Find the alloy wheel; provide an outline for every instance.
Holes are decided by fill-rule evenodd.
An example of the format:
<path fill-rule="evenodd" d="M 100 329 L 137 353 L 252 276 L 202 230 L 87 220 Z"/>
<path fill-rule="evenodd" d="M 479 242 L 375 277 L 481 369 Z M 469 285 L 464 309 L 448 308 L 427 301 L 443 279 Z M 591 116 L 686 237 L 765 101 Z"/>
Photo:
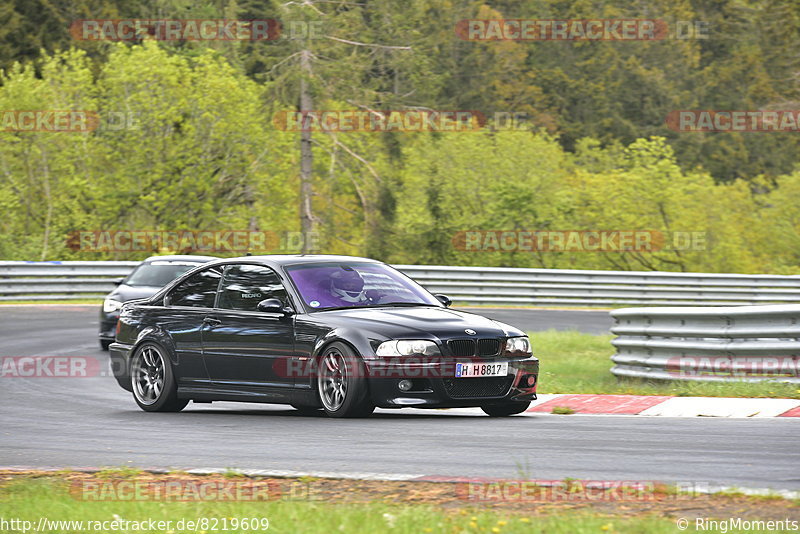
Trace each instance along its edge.
<path fill-rule="evenodd" d="M 160 350 L 156 347 L 152 345 L 146 345 L 139 350 L 136 355 L 133 362 L 131 376 L 134 395 L 139 402 L 145 405 L 151 405 L 158 401 L 164 389 L 165 375 L 165 360 Z"/>
<path fill-rule="evenodd" d="M 330 348 L 320 361 L 318 377 L 318 383 L 320 398 L 325 408 L 330 411 L 335 411 L 341 408 L 346 398 L 349 382 L 348 362 L 344 355 L 336 348 Z"/>

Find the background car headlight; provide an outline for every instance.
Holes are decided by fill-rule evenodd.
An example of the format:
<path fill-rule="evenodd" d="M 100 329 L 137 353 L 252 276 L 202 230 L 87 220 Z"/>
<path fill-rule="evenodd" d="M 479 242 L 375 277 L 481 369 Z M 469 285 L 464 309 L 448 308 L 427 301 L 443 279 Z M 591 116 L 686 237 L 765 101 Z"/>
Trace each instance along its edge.
<path fill-rule="evenodd" d="M 109 298 L 105 298 L 103 305 L 103 311 L 106 313 L 110 313 L 119 310 L 122 306 L 123 303 L 119 301 Z"/>
<path fill-rule="evenodd" d="M 505 352 L 508 354 L 531 354 L 531 347 L 530 342 L 527 336 L 521 337 L 512 337 L 507 339 Z"/>
<path fill-rule="evenodd" d="M 432 356 L 441 355 L 438 346 L 433 342 L 426 340 L 392 340 L 381 343 L 376 350 L 376 355 L 381 357 L 392 356 Z"/>

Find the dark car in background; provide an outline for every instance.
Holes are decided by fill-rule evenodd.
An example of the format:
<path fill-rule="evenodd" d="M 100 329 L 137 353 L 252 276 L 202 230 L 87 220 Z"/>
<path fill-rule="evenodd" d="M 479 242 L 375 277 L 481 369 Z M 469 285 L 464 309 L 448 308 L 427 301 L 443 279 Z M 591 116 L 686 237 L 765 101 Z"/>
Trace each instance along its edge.
<path fill-rule="evenodd" d="M 100 326 L 99 335 L 100 345 L 103 350 L 108 350 L 109 345 L 114 341 L 116 324 L 119 316 L 119 310 L 123 303 L 135 299 L 150 297 L 164 286 L 189 270 L 207 262 L 218 258 L 208 256 L 186 255 L 164 255 L 162 256 L 151 256 L 138 265 L 128 276 L 116 282 L 117 286 L 105 299 L 100 312 Z"/>
<path fill-rule="evenodd" d="M 121 309 L 116 339 L 109 349 L 115 376 L 121 387 L 132 392 L 136 403 L 145 411 L 179 411 L 189 402 L 236 401 L 289 404 L 302 411 L 323 410 L 332 417 L 366 416 L 376 408 L 405 408 L 479 407 L 492 416 L 504 416 L 524 412 L 535 397 L 539 364 L 532 354 L 529 338 L 517 328 L 478 315 L 449 309 L 450 299 L 443 295 L 434 295 L 400 272 L 383 263 L 363 258 L 319 255 L 277 256 L 243 257 L 212 262 L 175 280 L 150 298 L 126 304 Z"/>

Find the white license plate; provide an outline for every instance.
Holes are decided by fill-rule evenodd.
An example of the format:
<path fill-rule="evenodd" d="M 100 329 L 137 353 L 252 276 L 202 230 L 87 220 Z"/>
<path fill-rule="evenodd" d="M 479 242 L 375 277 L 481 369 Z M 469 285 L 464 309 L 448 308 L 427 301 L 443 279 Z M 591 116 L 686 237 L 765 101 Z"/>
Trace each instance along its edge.
<path fill-rule="evenodd" d="M 500 362 L 498 363 L 456 363 L 455 377 L 460 378 L 471 378 L 484 377 L 505 376 L 508 372 L 508 362 Z"/>

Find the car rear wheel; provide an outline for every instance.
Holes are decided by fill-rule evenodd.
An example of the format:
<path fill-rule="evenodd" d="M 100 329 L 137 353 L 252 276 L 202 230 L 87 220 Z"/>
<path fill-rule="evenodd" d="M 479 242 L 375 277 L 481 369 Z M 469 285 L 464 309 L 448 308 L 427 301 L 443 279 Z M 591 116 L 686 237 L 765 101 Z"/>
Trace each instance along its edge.
<path fill-rule="evenodd" d="M 165 349 L 154 343 L 147 342 L 137 348 L 131 361 L 131 383 L 133 395 L 138 406 L 146 411 L 175 412 L 179 411 L 188 404 L 188 399 L 177 399 L 177 388 L 172 368 Z"/>
<path fill-rule="evenodd" d="M 501 417 L 513 415 L 521 413 L 527 410 L 531 404 L 529 400 L 526 402 L 509 402 L 501 404 L 485 405 L 480 408 L 488 415 L 494 417 Z"/>
<path fill-rule="evenodd" d="M 317 363 L 317 389 L 321 404 L 327 415 L 333 417 L 366 417 L 374 411 L 375 406 L 371 403 L 364 364 L 354 351 L 344 344 L 336 342 L 325 348 Z"/>
<path fill-rule="evenodd" d="M 108 351 L 111 343 L 113 342 L 109 340 L 99 340 L 100 346 L 103 351 Z"/>

